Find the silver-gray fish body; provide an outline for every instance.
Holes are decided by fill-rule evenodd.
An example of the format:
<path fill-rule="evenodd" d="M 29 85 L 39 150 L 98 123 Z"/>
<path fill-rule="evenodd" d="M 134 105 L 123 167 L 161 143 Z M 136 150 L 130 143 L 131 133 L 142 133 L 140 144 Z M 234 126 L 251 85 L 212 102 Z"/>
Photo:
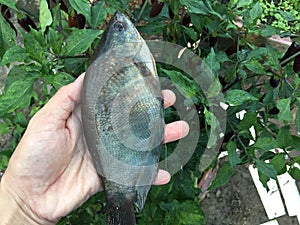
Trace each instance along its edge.
<path fill-rule="evenodd" d="M 164 131 L 163 101 L 153 58 L 145 42 L 129 19 L 118 11 L 111 20 L 110 25 L 101 40 L 100 45 L 94 58 L 86 73 L 81 100 L 82 119 L 85 137 L 95 166 L 104 183 L 108 205 L 108 215 L 116 210 L 126 210 L 134 201 L 139 208 L 143 207 L 148 192 L 153 181 L 157 174 L 157 168 Z M 112 216 L 108 220 L 109 224 L 135 224 L 135 219 L 128 219 L 129 223 L 123 222 L 122 213 Z M 133 213 L 133 208 L 128 213 Z"/>

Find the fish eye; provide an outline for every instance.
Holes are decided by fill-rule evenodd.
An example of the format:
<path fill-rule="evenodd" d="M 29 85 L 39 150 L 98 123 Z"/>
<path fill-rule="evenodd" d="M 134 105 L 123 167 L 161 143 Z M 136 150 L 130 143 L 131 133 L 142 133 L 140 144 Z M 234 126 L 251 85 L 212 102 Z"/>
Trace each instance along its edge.
<path fill-rule="evenodd" d="M 118 21 L 114 23 L 114 27 L 115 31 L 120 32 L 124 31 L 125 30 L 125 26 L 122 22 Z"/>

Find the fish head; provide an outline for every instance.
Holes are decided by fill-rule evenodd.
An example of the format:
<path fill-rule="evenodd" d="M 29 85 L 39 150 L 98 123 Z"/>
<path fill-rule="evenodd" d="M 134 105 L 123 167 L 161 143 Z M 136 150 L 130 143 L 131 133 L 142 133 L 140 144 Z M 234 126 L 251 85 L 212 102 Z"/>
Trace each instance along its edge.
<path fill-rule="evenodd" d="M 121 45 L 125 43 L 135 43 L 140 41 L 141 37 L 134 25 L 124 14 L 118 11 L 117 11 L 111 19 L 108 33 L 107 40 L 108 41 L 110 45 L 115 46 Z"/>
<path fill-rule="evenodd" d="M 140 50 L 144 42 L 144 41 L 137 30 L 134 25 L 127 16 L 122 13 L 117 11 L 110 20 L 107 28 L 103 34 L 99 43 L 98 47 L 94 53 L 94 57 L 92 61 L 99 56 L 105 53 L 109 55 L 113 55 L 115 57 L 121 56 L 124 57 L 134 57 Z"/>

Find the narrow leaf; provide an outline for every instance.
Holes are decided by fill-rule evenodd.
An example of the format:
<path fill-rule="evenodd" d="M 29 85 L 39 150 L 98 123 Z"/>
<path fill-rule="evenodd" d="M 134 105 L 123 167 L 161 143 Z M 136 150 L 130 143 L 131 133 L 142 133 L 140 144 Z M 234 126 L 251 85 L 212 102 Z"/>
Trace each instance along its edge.
<path fill-rule="evenodd" d="M 103 1 L 99 2 L 95 5 L 92 7 L 91 12 L 91 18 L 92 28 L 95 29 L 104 22 L 107 16 L 107 14 L 104 6 L 105 2 L 106 1 Z"/>
<path fill-rule="evenodd" d="M 213 48 L 211 48 L 211 50 L 207 57 L 204 60 L 204 61 L 211 70 L 216 78 L 217 77 L 218 77 L 219 72 L 220 68 L 220 64 L 217 60 L 216 58 L 216 54 Z"/>
<path fill-rule="evenodd" d="M 296 115 L 295 124 L 298 132 L 300 132 L 300 108 L 298 105 L 298 109 Z"/>
<path fill-rule="evenodd" d="M 260 17 L 263 12 L 263 10 L 261 6 L 259 0 L 250 10 L 250 21 L 253 22 Z"/>
<path fill-rule="evenodd" d="M 83 29 L 81 30 L 74 30 L 69 37 L 68 37 L 66 41 L 65 52 L 64 54 L 67 56 L 73 56 L 84 53 L 91 45 L 94 40 L 104 31 L 100 30 L 93 30 Z"/>
<path fill-rule="evenodd" d="M 41 0 L 40 2 L 40 6 L 39 19 L 42 32 L 44 33 L 47 27 L 48 26 L 52 24 L 52 16 L 48 6 L 48 4 L 46 0 Z"/>
<path fill-rule="evenodd" d="M 228 141 L 227 147 L 226 145 L 227 149 L 228 155 L 231 167 L 233 168 L 237 165 L 241 163 L 242 161 L 239 157 L 237 153 L 237 147 L 235 143 L 231 141 L 229 143 Z"/>
<path fill-rule="evenodd" d="M 222 166 L 217 173 L 216 177 L 213 181 L 210 187 L 209 186 L 209 190 L 225 185 L 230 179 L 233 176 L 234 172 L 234 171 L 229 162 L 225 162 Z"/>
<path fill-rule="evenodd" d="M 90 26 L 91 24 L 91 12 L 90 5 L 88 0 L 69 0 L 69 2 L 73 8 L 74 9 L 79 13 L 83 15 Z"/>
<path fill-rule="evenodd" d="M 15 45 L 16 36 L 15 32 L 6 21 L 0 13 L 0 59 L 1 59 L 5 52 L 11 47 Z"/>

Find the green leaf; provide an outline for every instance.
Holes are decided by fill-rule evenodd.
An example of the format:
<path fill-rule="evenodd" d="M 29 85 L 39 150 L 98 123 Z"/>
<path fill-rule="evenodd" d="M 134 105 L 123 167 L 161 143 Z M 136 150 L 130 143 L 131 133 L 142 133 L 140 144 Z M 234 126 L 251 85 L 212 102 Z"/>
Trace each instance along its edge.
<path fill-rule="evenodd" d="M 209 11 L 208 9 L 202 0 L 180 0 L 180 2 L 181 4 L 186 6 L 189 12 L 189 13 L 193 13 L 198 14 L 207 15 Z"/>
<path fill-rule="evenodd" d="M 70 5 L 71 3 L 72 8 L 76 10 L 78 12 L 76 13 L 82 14 L 85 18 L 89 25 L 93 25 L 91 23 L 91 10 L 90 5 L 88 0 L 69 0 Z"/>
<path fill-rule="evenodd" d="M 199 38 L 199 34 L 191 27 L 187 27 L 183 26 L 183 27 L 185 34 L 187 34 L 193 41 L 197 41 Z"/>
<path fill-rule="evenodd" d="M 237 147 L 235 143 L 231 141 L 229 142 L 228 142 L 226 146 L 228 154 L 229 161 L 232 168 L 233 168 L 237 165 L 241 163 L 242 161 L 239 157 L 237 153 Z"/>
<path fill-rule="evenodd" d="M 258 99 L 249 93 L 245 91 L 237 89 L 233 89 L 229 91 L 228 91 L 226 95 L 225 96 L 225 101 L 229 104 L 233 106 L 236 106 L 241 105 L 248 101 L 255 101 Z"/>
<path fill-rule="evenodd" d="M 179 5 L 179 1 L 177 0 L 169 0 L 169 2 L 171 9 L 174 13 L 176 15 L 178 13 Z"/>
<path fill-rule="evenodd" d="M 292 115 L 290 109 L 290 105 L 291 99 L 289 98 L 285 99 L 282 99 L 278 101 L 277 106 L 277 107 L 280 111 L 278 115 L 278 119 L 284 121 L 291 121 L 292 119 Z"/>
<path fill-rule="evenodd" d="M 263 186 L 268 192 L 269 190 L 269 188 L 267 184 L 270 179 L 270 177 L 264 174 L 259 171 L 258 170 L 259 179 Z"/>
<path fill-rule="evenodd" d="M 271 150 L 277 147 L 277 143 L 276 140 L 271 137 L 259 137 L 256 141 L 254 145 L 252 146 L 254 147 L 262 150 L 267 151 Z"/>
<path fill-rule="evenodd" d="M 15 32 L 3 17 L 0 13 L 0 60 L 4 54 L 7 50 L 15 45 L 16 36 Z"/>
<path fill-rule="evenodd" d="M 7 50 L 4 55 L 0 64 L 0 66 L 9 64 L 13 62 L 25 62 L 28 57 L 28 55 L 25 50 L 21 47 L 17 45 L 16 45 Z"/>
<path fill-rule="evenodd" d="M 272 166 L 274 165 L 268 164 L 260 160 L 256 159 L 254 159 L 255 165 L 258 170 L 258 171 L 267 176 L 271 178 L 276 179 L 277 173 L 274 167 Z"/>
<path fill-rule="evenodd" d="M 300 151 L 300 137 L 299 136 L 291 135 L 292 137 L 293 143 L 291 145 L 295 150 Z"/>
<path fill-rule="evenodd" d="M 58 89 L 61 87 L 74 81 L 75 79 L 74 77 L 67 73 L 62 72 L 57 74 L 56 74 L 53 79 L 52 83 L 55 88 Z"/>
<path fill-rule="evenodd" d="M 15 3 L 16 5 L 16 0 L 0 0 L 0 4 L 2 4 L 8 6 L 8 7 L 17 11 L 19 10 L 17 9 Z"/>
<path fill-rule="evenodd" d="M 263 10 L 261 6 L 259 1 L 257 1 L 255 5 L 250 9 L 250 19 L 251 23 L 255 21 L 256 19 L 260 18 L 262 13 L 263 13 Z"/>
<path fill-rule="evenodd" d="M 39 20 L 42 32 L 44 33 L 47 27 L 48 26 L 52 24 L 52 18 L 51 11 L 49 9 L 48 4 L 46 0 L 40 0 L 40 5 Z"/>
<path fill-rule="evenodd" d="M 264 28 L 259 31 L 260 35 L 263 37 L 272 37 L 270 36 L 274 35 L 278 33 L 278 28 L 268 25 L 264 27 Z"/>
<path fill-rule="evenodd" d="M 219 76 L 220 65 L 221 64 L 217 61 L 215 52 L 213 48 L 211 48 L 211 50 L 207 57 L 204 60 L 204 61 L 211 70 L 216 78 L 217 77 Z"/>
<path fill-rule="evenodd" d="M 256 112 L 248 111 L 247 111 L 242 120 L 242 121 L 239 122 L 238 127 L 238 131 L 240 132 L 244 132 L 242 131 L 248 130 L 253 126 L 257 125 L 257 114 Z"/>
<path fill-rule="evenodd" d="M 262 64 L 262 63 L 257 60 L 251 59 L 253 60 L 251 60 L 245 64 L 245 67 L 256 74 L 258 74 L 265 75 L 266 73 L 266 71 Z"/>
<path fill-rule="evenodd" d="M 142 26 L 138 26 L 137 29 L 141 32 L 147 34 L 158 34 L 162 33 L 167 26 L 169 26 L 168 24 L 162 23 L 160 22 L 162 21 L 158 21 L 156 22 L 150 22 Z"/>
<path fill-rule="evenodd" d="M 107 14 L 104 5 L 105 5 L 105 1 L 100 1 L 102 2 L 99 2 L 95 5 L 92 7 L 91 12 L 91 18 L 92 28 L 95 29 L 100 25 L 106 20 Z"/>
<path fill-rule="evenodd" d="M 50 27 L 49 28 L 47 34 L 47 44 L 52 47 L 51 48 L 55 54 L 60 55 L 61 55 L 63 43 L 63 35 L 60 33 L 56 31 Z"/>
<path fill-rule="evenodd" d="M 208 90 L 206 94 L 206 97 L 209 99 L 214 98 L 218 96 L 222 90 L 223 87 L 222 86 L 219 80 L 220 79 L 215 79 L 209 86 Z"/>
<path fill-rule="evenodd" d="M 23 34 L 24 40 L 24 48 L 29 55 L 31 59 L 35 60 L 35 61 L 41 63 L 39 64 L 44 64 L 45 60 L 46 62 L 45 55 L 45 45 L 44 41 L 45 41 L 43 37 L 43 33 L 40 31 L 31 30 L 30 33 L 25 33 Z"/>
<path fill-rule="evenodd" d="M 197 96 L 197 95 L 200 91 L 200 89 L 196 83 L 191 79 L 185 75 L 180 72 L 173 70 L 171 70 L 161 69 L 161 71 L 168 75 L 168 76 L 174 84 L 181 94 L 187 98 L 191 98 Z"/>
<path fill-rule="evenodd" d="M 294 166 L 292 166 L 288 171 L 288 172 L 292 177 L 294 179 L 298 181 L 300 178 L 300 169 L 298 167 Z"/>
<path fill-rule="evenodd" d="M 4 155 L 3 152 L 0 152 L 0 170 L 3 170 L 7 168 L 9 160 L 9 155 L 8 157 L 5 153 Z"/>
<path fill-rule="evenodd" d="M 213 181 L 210 187 L 209 186 L 209 190 L 211 190 L 215 188 L 217 188 L 226 184 L 230 179 L 233 176 L 234 172 L 234 171 L 229 162 L 225 162 L 218 171 L 216 177 Z"/>
<path fill-rule="evenodd" d="M 163 224 L 168 225 L 174 225 L 172 224 L 181 225 L 192 225 L 190 224 L 204 225 L 205 223 L 204 215 L 198 203 L 195 202 L 191 200 L 187 200 L 182 202 L 180 202 L 176 200 L 172 200 L 171 202 L 164 202 L 160 203 L 160 208 L 165 211 L 166 211 L 165 219 Z"/>
<path fill-rule="evenodd" d="M 277 147 L 280 148 L 285 148 L 291 146 L 292 142 L 293 144 L 293 139 L 291 133 L 290 128 L 291 127 L 288 126 L 284 127 L 280 128 L 280 129 L 277 135 Z"/>
<path fill-rule="evenodd" d="M 65 52 L 64 54 L 67 56 L 73 56 L 84 53 L 91 45 L 94 40 L 104 31 L 100 30 L 96 30 L 82 29 L 80 30 L 74 30 L 71 34 L 67 39 L 66 41 Z"/>
<path fill-rule="evenodd" d="M 275 170 L 276 170 L 278 175 L 280 175 L 286 172 L 286 164 L 285 155 L 283 154 L 277 154 L 270 162 L 271 166 L 272 164 Z"/>
<path fill-rule="evenodd" d="M 25 108 L 29 106 L 32 95 L 32 91 L 33 87 L 34 79 L 30 78 L 31 79 L 20 80 L 16 81 L 10 85 L 8 89 L 5 94 L 0 96 L 0 117 L 8 113 L 10 113 L 20 108 Z"/>
<path fill-rule="evenodd" d="M 234 0 L 233 2 L 237 3 L 237 6 L 235 7 L 240 8 L 244 8 L 242 7 L 248 6 L 252 4 L 253 0 Z"/>

